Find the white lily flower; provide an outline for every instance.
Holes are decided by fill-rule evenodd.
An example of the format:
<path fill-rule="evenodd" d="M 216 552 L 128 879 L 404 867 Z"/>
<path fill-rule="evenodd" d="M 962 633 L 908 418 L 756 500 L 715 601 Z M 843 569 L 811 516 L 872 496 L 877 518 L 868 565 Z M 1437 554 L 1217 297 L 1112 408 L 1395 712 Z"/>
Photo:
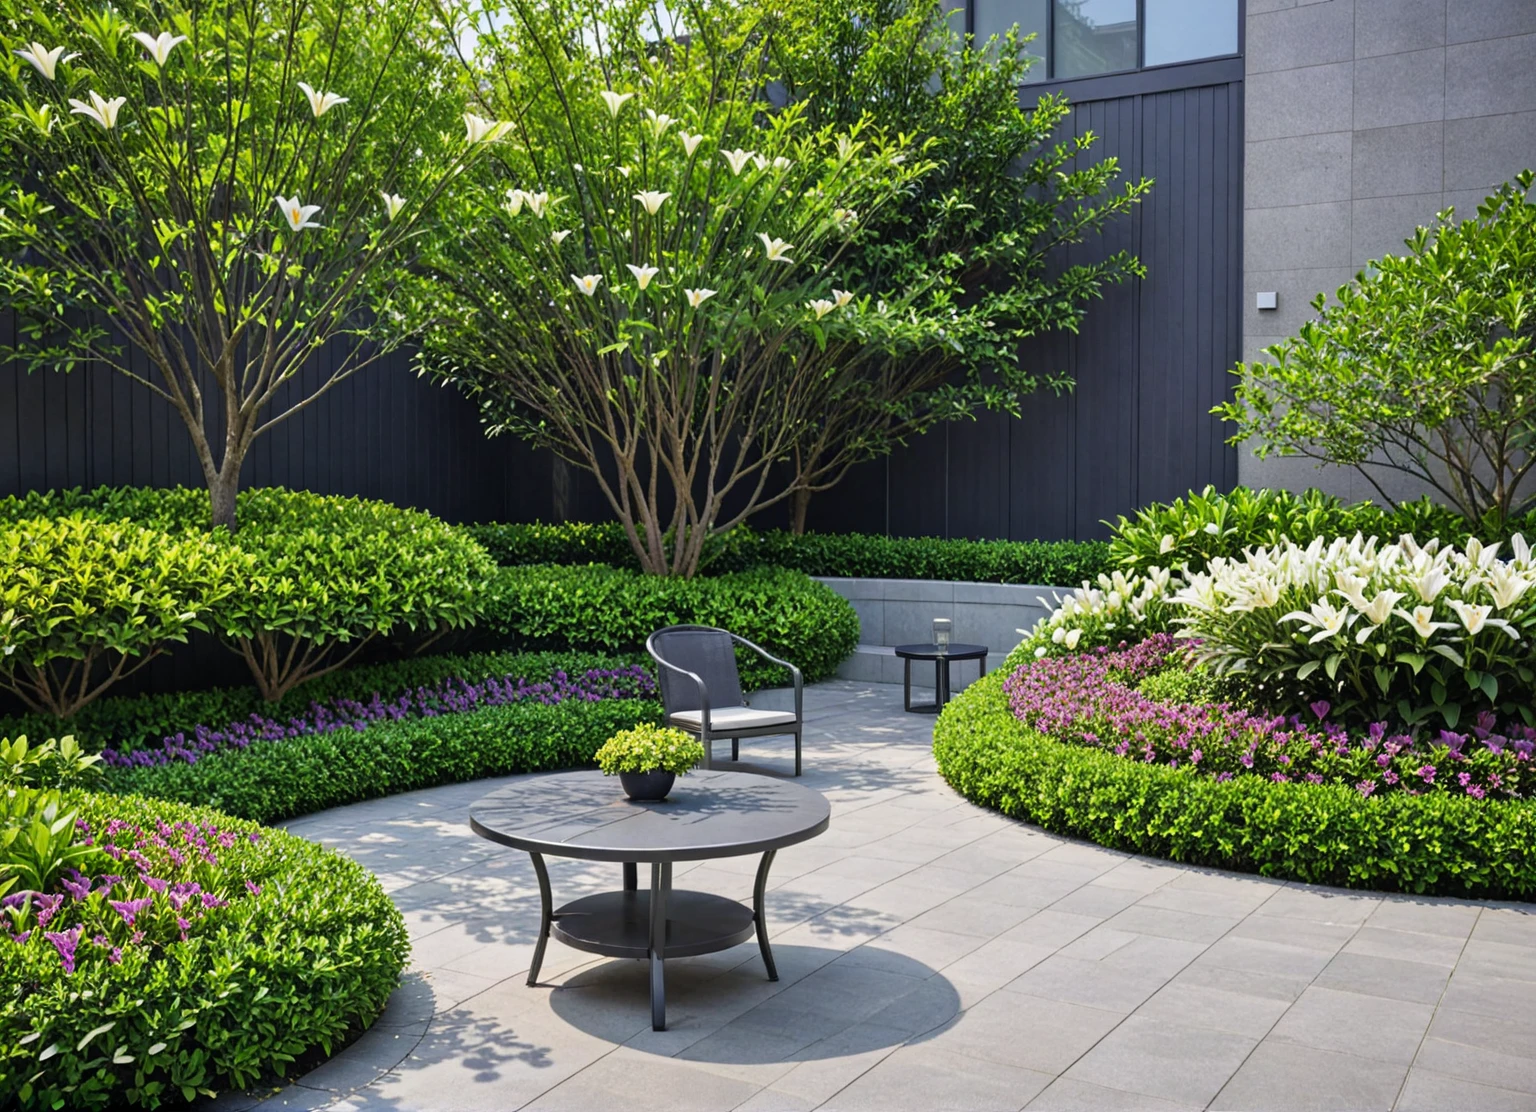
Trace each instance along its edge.
<path fill-rule="evenodd" d="M 391 194 L 386 191 L 380 191 L 380 195 L 383 201 L 388 219 L 392 222 L 403 209 L 407 200 L 402 196 L 395 194 Z"/>
<path fill-rule="evenodd" d="M 784 156 L 778 156 L 773 159 L 772 164 L 773 168 L 780 171 L 784 171 L 788 169 L 793 165 L 792 160 Z"/>
<path fill-rule="evenodd" d="M 511 216 L 515 217 L 519 215 L 528 196 L 524 190 L 516 188 L 509 188 L 506 193 L 506 200 L 502 206 Z"/>
<path fill-rule="evenodd" d="M 320 205 L 302 205 L 297 197 L 285 198 L 280 195 L 275 198 L 275 203 L 279 208 L 290 227 L 295 232 L 310 228 L 320 228 L 324 226 L 313 222 L 311 218 L 322 209 Z"/>
<path fill-rule="evenodd" d="M 1410 625 L 1421 638 L 1427 640 L 1436 630 L 1453 628 L 1452 623 L 1437 622 L 1433 621 L 1433 607 L 1426 605 L 1415 606 L 1411 613 L 1398 608 L 1393 612 Z"/>
<path fill-rule="evenodd" d="M 498 140 L 511 129 L 512 123 L 487 120 L 472 113 L 465 112 L 462 117 L 466 127 L 466 139 L 471 146 Z"/>
<path fill-rule="evenodd" d="M 1420 598 L 1427 603 L 1433 603 L 1444 588 L 1451 582 L 1440 564 L 1435 564 L 1422 574 L 1414 581 L 1414 585 Z"/>
<path fill-rule="evenodd" d="M 658 113 L 654 110 L 647 108 L 644 112 L 647 117 L 647 128 L 658 142 L 673 123 L 677 122 L 675 118 L 664 113 Z"/>
<path fill-rule="evenodd" d="M 1359 609 L 1372 626 L 1378 626 L 1384 623 L 1391 615 L 1398 602 L 1406 597 L 1404 593 L 1392 590 L 1382 590 Z"/>
<path fill-rule="evenodd" d="M 1165 534 L 1161 539 L 1159 547 L 1159 555 L 1164 555 L 1173 550 L 1176 545 L 1176 539 L 1170 534 Z"/>
<path fill-rule="evenodd" d="M 853 299 L 854 295 L 851 291 L 833 289 L 833 297 L 836 307 L 841 308 L 849 304 Z"/>
<path fill-rule="evenodd" d="M 601 274 L 592 274 L 579 277 L 572 273 L 571 278 L 580 292 L 589 297 L 593 296 L 603 277 Z"/>
<path fill-rule="evenodd" d="M 1082 630 L 1075 628 L 1066 633 L 1064 640 L 1064 646 L 1070 651 L 1075 651 L 1079 643 L 1082 636 Z"/>
<path fill-rule="evenodd" d="M 28 44 L 27 48 L 14 50 L 14 53 L 26 60 L 45 78 L 50 81 L 56 80 L 57 65 L 62 61 L 66 62 L 78 57 L 78 53 L 64 54 L 65 46 L 59 46 L 49 51 L 39 43 L 35 41 Z"/>
<path fill-rule="evenodd" d="M 314 117 L 319 118 L 335 106 L 349 102 L 347 98 L 333 92 L 315 90 L 305 82 L 298 82 L 297 86 L 304 94 L 311 108 Z"/>
<path fill-rule="evenodd" d="M 765 233 L 758 233 L 760 239 L 763 243 L 768 261 L 792 263 L 794 261 L 785 252 L 792 250 L 794 245 L 776 237 L 772 237 Z"/>
<path fill-rule="evenodd" d="M 88 94 L 92 103 L 88 104 L 70 97 L 71 113 L 85 115 L 92 119 L 104 130 L 111 130 L 115 125 L 120 108 L 126 101 L 125 97 L 117 97 L 107 101 L 92 89 Z"/>
<path fill-rule="evenodd" d="M 1508 564 L 1495 563 L 1489 569 L 1483 584 L 1499 609 L 1506 609 L 1518 601 L 1532 584 L 1532 580 L 1515 570 Z"/>
<path fill-rule="evenodd" d="M 739 176 L 746 163 L 752 156 L 752 152 L 750 152 L 737 148 L 730 151 L 721 150 L 720 154 L 726 160 L 732 171 L 734 176 Z"/>
<path fill-rule="evenodd" d="M 663 192 L 652 190 L 647 190 L 633 195 L 633 199 L 640 202 L 648 214 L 653 216 L 657 214 L 664 202 L 671 196 L 671 192 Z"/>
<path fill-rule="evenodd" d="M 659 268 L 652 266 L 637 266 L 633 264 L 625 264 L 635 278 L 639 289 L 643 291 L 647 288 L 650 282 L 659 272 Z"/>
<path fill-rule="evenodd" d="M 698 309 L 705 300 L 715 295 L 717 291 L 705 288 L 685 289 L 684 292 L 691 308 Z"/>
<path fill-rule="evenodd" d="M 1493 607 L 1486 605 L 1470 604 L 1463 600 L 1449 600 L 1448 605 L 1457 615 L 1469 635 L 1475 635 L 1481 631 L 1487 623 Z"/>
<path fill-rule="evenodd" d="M 1354 607 L 1363 611 L 1367 605 L 1362 592 L 1367 584 L 1367 580 L 1362 577 L 1353 575 L 1347 570 L 1342 569 L 1335 573 L 1336 592 Z"/>
<path fill-rule="evenodd" d="M 134 32 L 131 37 L 141 44 L 158 67 L 164 68 L 170 52 L 179 43 L 187 41 L 187 36 L 173 36 L 169 31 L 163 31 L 158 35 L 153 37 L 144 32 Z"/>
<path fill-rule="evenodd" d="M 547 211 L 556 204 L 562 198 L 551 198 L 550 194 L 546 192 L 534 193 L 523 191 L 523 201 L 535 217 L 542 219 Z"/>
<path fill-rule="evenodd" d="M 616 119 L 624 104 L 636 94 L 632 93 L 617 93 L 611 90 L 605 89 L 599 92 L 606 105 L 612 118 Z"/>
<path fill-rule="evenodd" d="M 808 306 L 815 314 L 817 320 L 822 319 L 836 307 L 836 302 L 826 299 L 816 299 L 809 302 Z"/>
<path fill-rule="evenodd" d="M 766 156 L 757 153 L 751 154 L 751 160 L 756 169 L 761 170 L 765 170 L 770 164 Z"/>
<path fill-rule="evenodd" d="M 687 156 L 691 157 L 699 144 L 705 137 L 701 134 L 691 134 L 684 132 L 679 137 Z"/>
<path fill-rule="evenodd" d="M 565 229 L 552 232 L 550 238 L 554 246 L 559 247 L 567 237 L 572 234 L 571 230 Z"/>

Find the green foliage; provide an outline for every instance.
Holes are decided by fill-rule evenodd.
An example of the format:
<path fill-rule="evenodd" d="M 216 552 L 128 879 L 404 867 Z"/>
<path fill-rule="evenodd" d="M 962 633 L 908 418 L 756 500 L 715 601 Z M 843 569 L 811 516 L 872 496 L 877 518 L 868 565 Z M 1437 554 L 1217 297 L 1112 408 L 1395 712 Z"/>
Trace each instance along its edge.
<path fill-rule="evenodd" d="M 218 524 L 233 525 L 240 466 L 256 437 L 403 341 L 391 308 L 427 215 L 479 147 L 464 140 L 461 96 L 447 94 L 441 76 L 453 36 L 422 3 L 366 4 L 348 0 L 286 0 L 217 8 L 187 0 L 122 0 L 107 9 L 91 0 L 0 1 L 0 289 L 20 328 L 14 354 L 30 369 L 69 370 L 86 363 L 112 367 L 172 406 L 191 438 Z M 31 54 L 30 42 L 58 52 L 50 62 Z M 137 34 L 168 42 L 160 57 Z M 93 116 L 71 107 L 96 103 Z"/>
<path fill-rule="evenodd" d="M 66 810 L 61 792 L 12 786 L 0 794 L 0 894 L 15 888 L 26 891 L 47 892 L 53 888 L 66 869 L 88 870 L 92 863 L 103 865 L 107 863 L 103 853 L 79 834 L 76 827 L 77 810 Z"/>
<path fill-rule="evenodd" d="M 601 746 L 595 755 L 598 766 L 605 775 L 664 771 L 684 775 L 705 758 L 703 745 L 692 735 L 680 729 L 649 723 L 641 723 L 631 729 L 618 732 Z"/>
<path fill-rule="evenodd" d="M 1189 667 L 1170 667 L 1146 676 L 1136 686 L 1136 690 L 1150 699 L 1163 703 L 1208 704 L 1226 701 L 1229 694 L 1227 687 L 1218 676 L 1206 667 L 1196 665 Z"/>
<path fill-rule="evenodd" d="M 101 774 L 99 755 L 86 753 L 72 735 L 30 745 L 25 734 L 12 739 L 0 737 L 0 789 L 15 787 L 62 789 L 93 786 Z"/>
<path fill-rule="evenodd" d="M 192 924 L 189 939 L 156 946 L 118 941 L 122 955 L 114 964 L 85 934 L 75 972 L 66 972 L 59 953 L 36 927 L 26 943 L 0 943 L 0 1104 L 24 1109 L 154 1107 L 191 1101 L 199 1094 L 244 1087 L 279 1074 L 312 1049 L 328 1050 L 379 1014 L 397 981 L 409 948 L 406 924 L 366 868 L 331 851 L 279 831 L 267 831 L 209 810 L 135 798 L 87 794 L 71 797 L 68 804 L 93 830 L 103 832 L 114 819 L 131 827 L 195 823 L 229 836 L 213 848 L 218 864 L 189 860 L 185 873 L 227 903 L 207 910 Z M 127 931 L 100 893 L 58 911 L 59 921 L 93 913 L 106 930 Z"/>
<path fill-rule="evenodd" d="M 1536 511 L 1527 517 L 1473 528 L 1461 514 L 1425 498 L 1386 508 L 1369 501 L 1349 504 L 1312 488 L 1299 494 L 1284 490 L 1237 488 L 1224 494 L 1209 486 L 1168 503 L 1151 503 L 1130 518 L 1118 517 L 1109 549 L 1109 558 L 1116 566 L 1143 571 L 1154 566 L 1200 570 L 1214 557 L 1237 558 L 1250 546 L 1273 546 L 1288 538 L 1303 547 L 1319 536 L 1328 540 L 1360 534 L 1391 542 L 1406 532 L 1422 540 L 1433 538 L 1460 545 L 1473 535 L 1484 541 L 1503 540 L 1522 530 L 1536 536 Z"/>
<path fill-rule="evenodd" d="M 534 565 L 501 569 L 486 594 L 484 628 L 516 648 L 628 652 L 642 648 L 648 635 L 665 626 L 687 622 L 729 629 L 799 667 L 807 683 L 827 678 L 858 643 L 859 621 L 851 605 L 831 589 L 798 572 L 773 567 L 692 580 L 653 576 L 600 565 L 576 566 Z M 749 650 L 737 648 L 744 688 L 774 686 L 788 681 L 783 668 L 765 662 Z"/>
<path fill-rule="evenodd" d="M 1052 585 L 1074 583 L 1109 569 L 1108 545 L 1099 541 L 996 541 L 824 533 L 795 534 L 786 530 L 756 531 L 742 525 L 705 547 L 702 564 L 707 573 L 746 571 L 763 565 L 789 568 L 814 576 L 921 579 Z M 618 523 L 573 523 L 486 524 L 467 527 L 472 535 L 503 565 L 595 562 L 621 567 L 636 566 Z"/>
<path fill-rule="evenodd" d="M 422 788 L 496 776 L 590 765 L 598 748 L 617 731 L 662 717 L 661 705 L 649 700 L 614 699 L 591 703 L 568 701 L 553 705 L 523 702 L 441 717 L 376 724 L 362 731 L 345 730 L 252 744 L 248 749 L 215 752 L 190 765 L 180 761 L 154 767 L 110 770 L 106 781 L 109 789 L 183 802 L 208 803 L 228 813 L 268 823 L 337 806 Z"/>
<path fill-rule="evenodd" d="M 249 560 L 206 536 L 176 536 L 130 523 L 71 516 L 56 519 L 24 518 L 0 527 L 0 688 L 17 696 L 29 709 L 65 720 L 154 657 L 169 642 L 185 642 L 189 630 L 206 629 L 247 578 Z"/>
<path fill-rule="evenodd" d="M 1320 884 L 1455 896 L 1528 900 L 1536 894 L 1536 805 L 1529 801 L 1482 800 L 1446 793 L 1365 798 L 1348 786 L 1269 782 L 1252 776 L 1222 782 L 1159 765 L 1145 765 L 1095 749 L 1052 741 L 1022 725 L 1011 713 L 1001 687 L 1008 674 L 1001 669 L 973 684 L 948 704 L 936 724 L 934 752 L 941 775 L 965 798 L 1051 830 L 1130 852 Z"/>
<path fill-rule="evenodd" d="M 1536 201 L 1528 196 L 1536 177 L 1527 169 L 1480 204 L 1475 218 L 1456 223 L 1452 209 L 1439 214 L 1437 228 L 1417 228 L 1404 255 L 1385 255 L 1337 291 L 1335 305 L 1321 294 L 1314 302 L 1318 317 L 1302 325 L 1300 333 L 1265 350 L 1271 361 L 1238 365 L 1235 399 L 1212 410 L 1236 426 L 1230 443 L 1253 442 L 1260 457 L 1272 452 L 1355 467 L 1384 495 L 1375 470 L 1404 472 L 1437 491 L 1473 525 L 1495 527 L 1536 507 L 1536 489 L 1525 481 L 1536 464 Z"/>
<path fill-rule="evenodd" d="M 191 557 L 176 562 L 177 554 L 204 544 L 224 553 L 239 568 L 238 590 L 227 584 L 215 604 L 184 620 L 212 630 L 245 659 L 264 698 L 275 701 L 304 681 L 341 667 L 374 638 L 412 636 L 419 640 L 471 625 L 479 615 L 479 595 L 494 566 L 487 555 L 465 532 L 428 514 L 376 501 L 262 487 L 240 493 L 238 504 L 244 528 L 232 535 L 222 530 L 176 542 L 160 533 L 146 532 L 142 547 L 166 546 L 167 579 Z M 51 516 L 64 512 L 111 521 L 132 521 L 180 537 L 209 528 L 209 510 L 200 493 L 186 489 L 102 488 L 90 491 L 39 492 L 0 503 L 0 519 L 22 515 Z"/>
<path fill-rule="evenodd" d="M 766 44 L 772 55 L 772 76 L 816 124 L 850 125 L 869 112 L 890 130 L 924 136 L 937 168 L 914 183 L 901 199 L 864 219 L 846 266 L 847 288 L 879 291 L 931 286 L 935 310 L 948 313 L 944 347 L 904 351 L 852 378 L 801 432 L 793 465 L 803 490 L 827 489 L 857 460 L 885 453 L 910 435 L 941 421 L 971 417 L 982 408 L 1018 414 L 1021 397 L 1040 388 L 1070 389 L 1069 368 L 1020 361 L 1021 345 L 1033 336 L 1077 331 L 1104 288 L 1146 272 L 1130 252 L 1093 249 L 1097 262 L 1063 264 L 1068 246 L 1093 241 L 1148 196 L 1150 179 L 1117 182 L 1122 168 L 1114 157 L 1095 160 L 1093 131 L 1062 135 L 1071 110 L 1064 95 L 1052 94 L 1020 106 L 1029 60 L 1017 35 L 980 44 L 960 39 L 947 0 L 796 0 L 783 6 L 783 29 Z"/>

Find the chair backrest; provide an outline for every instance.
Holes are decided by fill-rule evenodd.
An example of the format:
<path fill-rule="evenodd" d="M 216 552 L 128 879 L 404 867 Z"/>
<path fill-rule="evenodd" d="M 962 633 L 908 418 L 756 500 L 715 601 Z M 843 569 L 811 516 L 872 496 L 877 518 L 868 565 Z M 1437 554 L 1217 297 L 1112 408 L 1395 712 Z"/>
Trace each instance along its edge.
<path fill-rule="evenodd" d="M 733 640 L 728 632 L 720 629 L 699 627 L 669 627 L 653 634 L 650 645 L 655 655 L 676 666 L 698 675 L 706 685 L 712 709 L 744 705 L 744 700 L 740 684 Z M 659 668 L 659 680 L 665 713 L 700 709 L 701 703 L 697 687 L 691 680 L 665 668 Z"/>

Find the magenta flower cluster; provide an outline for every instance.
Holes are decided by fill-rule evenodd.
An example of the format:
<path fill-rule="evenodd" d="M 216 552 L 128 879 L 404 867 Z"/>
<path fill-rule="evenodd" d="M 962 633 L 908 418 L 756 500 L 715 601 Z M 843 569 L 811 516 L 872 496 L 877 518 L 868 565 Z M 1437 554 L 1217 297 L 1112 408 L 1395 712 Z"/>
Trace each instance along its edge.
<path fill-rule="evenodd" d="M 1127 759 L 1179 769 L 1223 781 L 1239 776 L 1262 776 L 1272 781 L 1347 784 L 1366 797 L 1388 792 L 1445 792 L 1479 799 L 1487 797 L 1524 798 L 1536 783 L 1536 728 L 1507 724 L 1501 729 L 1491 714 L 1483 713 L 1469 731 L 1431 730 L 1420 736 L 1378 722 L 1353 732 L 1328 719 L 1330 704 L 1319 700 L 1304 715 L 1270 716 L 1225 703 L 1195 704 L 1153 699 L 1136 689 L 1141 680 L 1165 669 L 1191 667 L 1189 650 L 1167 634 L 1157 634 L 1136 645 L 1032 661 L 1021 666 L 1004 683 L 1010 707 L 1017 719 L 1058 741 L 1099 748 Z"/>
<path fill-rule="evenodd" d="M 263 887 L 245 875 L 229 854 L 245 841 L 253 845 L 260 841 L 260 834 L 239 835 L 212 825 L 158 822 L 148 829 L 113 819 L 97 835 L 84 820 L 77 820 L 76 842 L 96 848 L 103 871 L 94 876 L 68 869 L 54 892 L 18 891 L 0 899 L 0 932 L 15 946 L 33 946 L 55 955 L 66 973 L 73 974 L 83 961 L 119 964 L 129 952 L 153 953 L 189 939 L 199 922 L 233 900 L 259 896 Z"/>
<path fill-rule="evenodd" d="M 254 742 L 272 741 L 349 729 L 360 731 L 375 723 L 458 714 L 482 708 L 529 701 L 552 705 L 571 700 L 587 702 L 652 697 L 656 692 L 656 682 L 640 664 L 616 669 L 593 669 L 574 677 L 558 670 L 548 681 L 536 682 L 510 675 L 478 682 L 450 679 L 431 686 L 421 686 L 387 700 L 376 692 L 369 701 L 341 699 L 312 703 L 303 714 L 281 721 L 258 714 L 219 728 L 200 725 L 164 738 L 161 747 L 129 751 L 106 749 L 102 755 L 106 765 L 118 767 L 158 766 L 176 761 L 195 763 L 201 756 L 227 749 L 245 749 Z"/>

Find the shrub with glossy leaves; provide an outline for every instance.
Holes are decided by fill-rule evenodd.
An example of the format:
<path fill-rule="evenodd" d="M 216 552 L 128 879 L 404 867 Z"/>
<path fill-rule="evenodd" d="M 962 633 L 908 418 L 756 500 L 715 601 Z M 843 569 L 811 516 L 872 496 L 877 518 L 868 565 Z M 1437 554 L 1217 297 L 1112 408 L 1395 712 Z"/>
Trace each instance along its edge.
<path fill-rule="evenodd" d="M 69 718 L 121 679 L 143 666 L 169 643 L 185 641 L 190 630 L 210 628 L 250 576 L 249 556 L 207 536 L 165 532 L 124 521 L 106 521 L 76 514 L 56 519 L 42 517 L 22 518 L 0 528 L 0 688 L 18 697 L 31 710 L 61 719 Z"/>
<path fill-rule="evenodd" d="M 99 860 L 62 875 L 42 891 L 14 891 L 6 898 L 0 940 L 0 1102 L 8 1107 L 92 1109 L 177 1105 L 205 1093 L 247 1086 L 281 1072 L 313 1048 L 327 1051 L 378 1015 L 397 981 L 409 948 L 404 920 L 364 867 L 322 847 L 202 808 L 97 794 L 68 798 Z"/>
<path fill-rule="evenodd" d="M 649 723 L 641 723 L 630 729 L 620 731 L 607 740 L 596 752 L 595 759 L 601 771 L 607 775 L 663 771 L 684 775 L 705 758 L 704 747 L 694 736 L 680 729 Z"/>

